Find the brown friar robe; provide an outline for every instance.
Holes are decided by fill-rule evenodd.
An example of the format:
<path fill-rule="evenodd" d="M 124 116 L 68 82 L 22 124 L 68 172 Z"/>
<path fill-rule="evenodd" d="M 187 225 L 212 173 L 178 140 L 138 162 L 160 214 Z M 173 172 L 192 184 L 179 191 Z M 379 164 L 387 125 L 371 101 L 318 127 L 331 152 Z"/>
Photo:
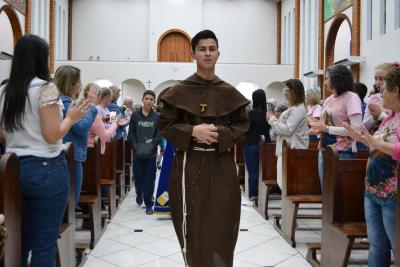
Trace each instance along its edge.
<path fill-rule="evenodd" d="M 184 247 L 182 223 L 183 219 L 182 181 L 183 159 L 186 153 L 185 181 L 187 213 L 186 258 L 188 267 L 232 267 L 234 251 L 239 229 L 241 196 L 235 164 L 229 152 L 239 138 L 247 132 L 249 123 L 245 108 L 249 103 L 236 89 L 217 77 L 211 81 L 204 80 L 195 74 L 174 86 L 161 98 L 162 104 L 159 120 L 159 126 L 162 134 L 177 150 L 169 179 L 169 193 L 171 214 L 175 230 L 182 248 Z M 198 144 L 192 137 L 192 127 L 203 123 L 213 123 L 218 129 L 218 143 L 212 145 Z M 202 151 L 195 147 L 207 148 L 209 151 Z M 207 104 L 202 112 L 200 104 Z"/>

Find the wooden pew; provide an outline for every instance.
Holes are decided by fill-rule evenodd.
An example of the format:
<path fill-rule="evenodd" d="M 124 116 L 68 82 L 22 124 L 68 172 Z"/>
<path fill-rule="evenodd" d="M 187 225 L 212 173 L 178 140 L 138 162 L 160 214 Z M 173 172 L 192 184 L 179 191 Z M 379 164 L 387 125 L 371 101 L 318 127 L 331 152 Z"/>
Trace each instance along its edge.
<path fill-rule="evenodd" d="M 117 194 L 119 198 L 119 202 L 122 202 L 125 197 L 126 194 L 125 189 L 125 143 L 123 139 L 122 138 L 117 140 L 116 141 L 116 152 L 115 156 L 116 164 L 116 179 L 117 185 L 116 183 Z"/>
<path fill-rule="evenodd" d="M 124 141 L 125 145 L 125 190 L 127 194 L 132 188 L 133 176 L 133 151 L 130 146 L 128 142 L 126 140 Z"/>
<path fill-rule="evenodd" d="M 277 163 L 277 158 L 275 154 L 276 143 L 266 143 L 264 136 L 261 136 L 259 146 L 259 179 L 261 180 L 259 184 L 259 195 L 258 204 L 259 204 L 257 208 L 260 214 L 268 220 L 269 219 L 268 212 L 270 193 L 271 188 L 278 186 L 277 181 L 277 169 L 276 171 Z"/>
<path fill-rule="evenodd" d="M 313 148 L 318 148 L 319 142 L 320 141 L 310 141 L 309 144 L 309 148 L 315 149 Z"/>
<path fill-rule="evenodd" d="M 57 267 L 67 267 L 76 265 L 75 250 L 75 216 L 74 183 L 74 149 L 72 144 L 68 142 L 67 147 L 66 156 L 70 177 L 70 188 L 67 206 L 65 211 L 63 220 L 60 229 L 59 238 L 57 242 L 57 250 L 56 259 Z"/>
<path fill-rule="evenodd" d="M 116 155 L 116 140 L 113 138 L 110 142 L 106 143 L 106 147 L 105 152 L 103 156 L 102 165 L 101 180 L 101 185 L 107 187 L 107 197 L 102 199 L 106 200 L 108 208 L 109 219 L 111 220 L 115 214 L 116 210 Z"/>
<path fill-rule="evenodd" d="M 88 206 L 89 212 L 89 217 L 91 237 L 90 248 L 93 249 L 99 240 L 101 236 L 102 232 L 101 213 L 101 200 L 100 177 L 101 162 L 100 158 L 101 152 L 101 143 L 99 137 L 96 137 L 94 144 L 94 147 L 89 147 L 87 153 L 87 158 L 83 166 L 83 180 L 81 193 L 79 201 L 79 204 Z"/>
<path fill-rule="evenodd" d="M 307 204 L 322 203 L 321 188 L 318 173 L 318 149 L 290 149 L 284 140 L 282 151 L 282 165 L 283 169 L 282 194 L 282 207 L 281 214 L 274 214 L 273 216 L 275 219 L 274 227 L 292 247 L 296 247 L 295 236 L 295 231 L 297 219 L 316 219 L 322 217 L 319 215 L 298 215 L 299 204 Z M 280 218 L 282 222 L 280 224 Z"/>
<path fill-rule="evenodd" d="M 5 215 L 5 221 L 4 226 L 6 227 L 8 235 L 5 244 L 4 254 L 0 262 L 0 267 L 15 267 L 21 265 L 21 202 L 22 198 L 20 184 L 20 170 L 18 157 L 12 153 L 6 153 L 1 156 L 0 163 L 0 213 Z"/>
<path fill-rule="evenodd" d="M 365 177 L 367 160 L 366 158 L 367 154 L 363 152 L 357 153 L 358 159 L 339 159 L 338 153 L 330 145 L 324 153 L 324 176 L 323 193 L 322 230 L 321 236 L 322 238 L 322 244 L 314 243 L 307 244 L 308 248 L 307 260 L 314 266 L 347 266 L 350 255 L 351 249 L 368 249 L 368 245 L 364 244 L 354 244 L 354 239 L 367 237 L 364 210 L 364 201 Z M 315 252 L 321 248 L 321 263 L 317 260 Z"/>

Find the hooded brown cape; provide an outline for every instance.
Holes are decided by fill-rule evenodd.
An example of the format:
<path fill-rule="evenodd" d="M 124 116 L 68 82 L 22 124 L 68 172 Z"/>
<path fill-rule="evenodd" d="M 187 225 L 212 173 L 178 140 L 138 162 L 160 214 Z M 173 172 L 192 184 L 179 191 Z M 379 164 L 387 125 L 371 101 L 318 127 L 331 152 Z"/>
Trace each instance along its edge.
<path fill-rule="evenodd" d="M 183 247 L 183 237 L 182 222 L 183 218 L 182 185 L 183 156 L 186 152 L 186 165 L 185 169 L 187 214 L 187 264 L 191 267 L 232 267 L 234 250 L 238 234 L 240 218 L 240 206 L 241 198 L 236 168 L 235 164 L 229 152 L 239 138 L 247 132 L 249 123 L 245 108 L 249 102 L 235 88 L 216 77 L 213 81 L 207 81 L 195 74 L 170 89 L 165 95 L 161 97 L 162 105 L 159 121 L 159 125 L 162 135 L 173 145 L 178 148 L 169 178 L 169 191 L 171 214 L 173 222 L 181 247 Z M 192 137 L 193 126 L 203 123 L 212 123 L 218 127 L 218 143 L 210 146 L 196 143 Z M 193 146 L 216 149 L 214 151 L 194 151 Z M 207 108 L 202 113 L 200 104 L 207 104 Z"/>

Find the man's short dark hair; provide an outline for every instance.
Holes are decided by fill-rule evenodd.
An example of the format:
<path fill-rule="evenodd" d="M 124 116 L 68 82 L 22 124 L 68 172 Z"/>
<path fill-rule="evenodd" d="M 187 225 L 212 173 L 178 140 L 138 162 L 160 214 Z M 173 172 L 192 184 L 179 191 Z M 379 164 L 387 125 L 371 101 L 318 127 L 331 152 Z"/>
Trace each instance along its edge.
<path fill-rule="evenodd" d="M 155 95 L 154 91 L 150 90 L 146 90 L 143 94 L 143 99 L 146 95 L 150 95 L 153 96 L 154 100 L 156 99 L 156 95 Z"/>
<path fill-rule="evenodd" d="M 218 50 L 218 40 L 215 34 L 215 33 L 210 30 L 205 30 L 201 31 L 194 36 L 191 41 L 192 51 L 195 52 L 195 49 L 201 39 L 211 39 L 215 40 L 217 48 Z"/>
<path fill-rule="evenodd" d="M 358 95 L 362 102 L 363 100 L 364 102 L 364 99 L 366 95 L 368 90 L 367 86 L 363 83 L 355 83 L 354 86 L 354 92 Z"/>

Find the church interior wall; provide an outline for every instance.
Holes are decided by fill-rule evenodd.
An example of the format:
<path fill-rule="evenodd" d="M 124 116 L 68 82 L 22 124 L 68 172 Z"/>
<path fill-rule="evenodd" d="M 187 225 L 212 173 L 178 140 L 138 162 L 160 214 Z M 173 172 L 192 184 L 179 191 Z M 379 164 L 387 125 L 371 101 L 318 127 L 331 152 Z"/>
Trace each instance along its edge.
<path fill-rule="evenodd" d="M 396 16 L 396 9 L 399 15 L 400 10 L 400 6 L 397 0 L 387 0 L 386 13 L 387 17 L 386 28 L 386 34 L 380 34 L 380 19 L 381 11 L 379 6 L 372 7 L 372 39 L 367 41 L 367 1 L 362 1 L 361 33 L 361 55 L 365 57 L 366 59 L 365 63 L 361 65 L 361 70 L 360 81 L 366 84 L 371 91 L 374 80 L 374 68 L 378 65 L 385 62 L 393 62 L 396 60 L 400 60 L 398 45 L 400 42 L 400 28 L 395 26 Z M 373 5 L 379 4 L 378 1 L 373 1 Z"/>
<path fill-rule="evenodd" d="M 157 43 L 162 34 L 171 29 L 180 29 L 192 36 L 202 29 L 209 28 L 215 31 L 220 41 L 221 55 L 219 62 L 224 63 L 243 63 L 276 64 L 276 6 L 272 1 L 260 0 L 249 1 L 245 0 L 230 1 L 226 0 L 202 0 L 182 1 L 168 0 L 164 1 L 156 0 L 134 0 L 130 1 L 118 0 L 114 1 L 102 0 L 73 1 L 73 43 L 72 60 L 87 60 L 92 56 L 94 61 L 98 55 L 102 61 L 157 61 Z M 220 16 L 224 11 L 224 19 Z"/>
<path fill-rule="evenodd" d="M 294 64 L 295 54 L 295 48 L 294 44 L 295 34 L 294 30 L 295 28 L 295 20 L 294 16 L 295 14 L 294 10 L 295 8 L 295 4 L 294 0 L 286 0 L 282 2 L 282 23 L 281 21 L 282 29 L 281 42 L 282 46 L 281 53 L 281 64 Z"/>
<path fill-rule="evenodd" d="M 13 40 L 13 33 L 10 20 L 7 14 L 3 11 L 0 14 L 0 34 L 1 38 L 0 47 L 0 51 L 2 51 L 6 52 L 10 54 L 13 54 L 14 43 Z"/>
<path fill-rule="evenodd" d="M 301 14 L 300 27 L 301 35 L 300 39 L 301 44 L 300 51 L 300 78 L 303 82 L 305 89 L 313 88 L 317 86 L 317 78 L 312 78 L 304 77 L 303 74 L 310 71 L 314 71 L 318 69 L 318 23 L 319 17 L 318 15 L 319 9 L 318 5 L 319 1 L 311 0 L 301 0 Z"/>
<path fill-rule="evenodd" d="M 221 54 L 219 62 L 224 63 L 246 63 L 269 64 L 276 64 L 277 43 L 276 26 L 276 4 L 272 1 L 258 0 L 246 1 L 216 0 L 203 0 L 203 28 L 209 28 L 214 31 L 219 39 Z"/>
<path fill-rule="evenodd" d="M 148 61 L 149 41 L 148 42 L 149 26 L 149 0 L 135 0 L 131 1 L 119 0 L 112 1 L 106 0 L 86 0 L 73 2 L 72 57 L 73 60 L 88 60 L 91 56 L 94 61 L 98 55 L 102 61 Z"/>
<path fill-rule="evenodd" d="M 197 33 L 202 27 L 202 0 L 181 1 L 171 0 L 150 0 L 149 17 L 149 52 L 148 57 L 149 61 L 157 61 L 157 48 L 158 42 L 161 36 L 170 29 L 178 29 L 182 30 L 191 36 Z"/>
<path fill-rule="evenodd" d="M 56 60 L 66 60 L 68 51 L 68 0 L 56 0 L 55 3 L 55 30 L 54 51 Z"/>
<path fill-rule="evenodd" d="M 4 51 L 10 54 L 13 54 L 14 46 L 13 35 L 10 21 L 7 15 L 2 11 L 0 15 L 0 34 L 1 38 L 0 47 L 0 51 Z M 7 79 L 9 74 L 11 65 L 11 60 L 0 60 L 0 81 Z M 15 9 L 21 28 L 23 34 L 25 31 L 24 27 L 25 23 L 25 15 Z M 8 4 L 7 2 L 0 0 L 0 9 L 4 5 Z"/>
<path fill-rule="evenodd" d="M 50 1 L 48 0 L 39 0 L 37 1 L 32 1 L 31 4 L 32 4 L 31 9 L 32 14 L 31 25 L 31 33 L 39 36 L 46 40 L 48 43 L 49 41 L 49 23 Z"/>

